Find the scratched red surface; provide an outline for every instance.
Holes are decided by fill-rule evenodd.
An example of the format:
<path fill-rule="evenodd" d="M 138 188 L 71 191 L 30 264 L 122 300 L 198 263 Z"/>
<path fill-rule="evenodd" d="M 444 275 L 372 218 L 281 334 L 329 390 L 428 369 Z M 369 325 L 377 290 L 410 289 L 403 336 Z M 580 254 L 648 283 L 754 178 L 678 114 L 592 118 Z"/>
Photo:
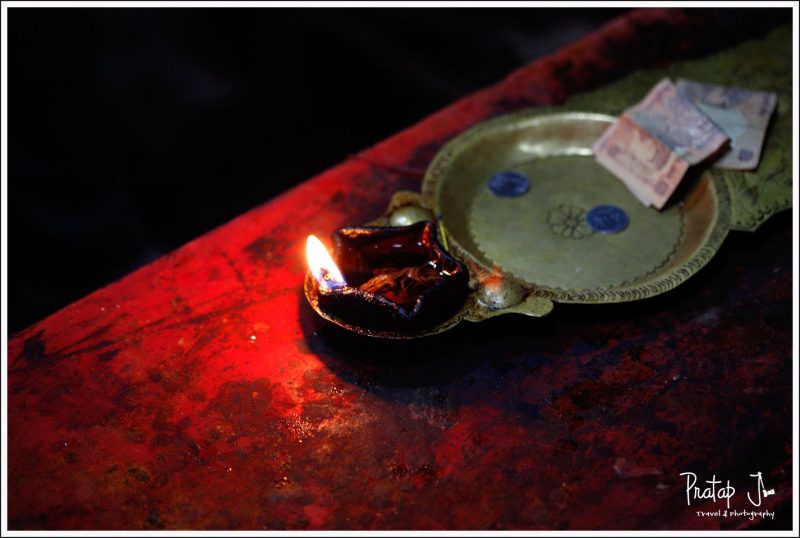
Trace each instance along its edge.
<path fill-rule="evenodd" d="M 363 222 L 380 215 L 394 190 L 418 188 L 422 171 L 443 142 L 481 119 L 524 106 L 559 103 L 571 93 L 596 87 L 634 69 L 685 57 L 707 46 L 707 14 L 648 9 L 633 12 L 558 53 L 521 68 L 499 84 L 461 100 L 403 132 L 15 335 L 9 344 L 9 526 L 13 529 L 150 529 L 154 528 L 345 529 L 729 528 L 789 525 L 791 500 L 791 230 L 789 214 L 778 215 L 755 234 L 733 233 L 708 267 L 672 293 L 648 301 L 618 306 L 558 306 L 549 319 L 501 317 L 415 342 L 383 342 L 350 335 L 320 320 L 302 299 L 304 237 L 310 232 L 325 237 L 338 226 Z M 686 502 L 683 471 L 730 481 L 738 488 L 730 508 L 752 510 L 744 491 L 755 492 L 749 474 L 762 471 L 766 488 L 776 489 L 760 506 L 777 513 L 775 521 L 734 517 L 698 517 L 695 510 L 725 508 L 725 502 Z"/>

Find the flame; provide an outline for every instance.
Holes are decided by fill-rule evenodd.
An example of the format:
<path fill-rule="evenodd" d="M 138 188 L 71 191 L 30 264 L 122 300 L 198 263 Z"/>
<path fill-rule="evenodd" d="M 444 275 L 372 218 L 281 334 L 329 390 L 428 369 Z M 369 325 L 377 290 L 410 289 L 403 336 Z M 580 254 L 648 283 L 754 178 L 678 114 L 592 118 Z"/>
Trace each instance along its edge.
<path fill-rule="evenodd" d="M 314 235 L 309 235 L 307 239 L 306 250 L 307 261 L 309 269 L 319 285 L 329 290 L 339 288 L 347 285 L 346 281 L 325 247 L 321 241 Z"/>

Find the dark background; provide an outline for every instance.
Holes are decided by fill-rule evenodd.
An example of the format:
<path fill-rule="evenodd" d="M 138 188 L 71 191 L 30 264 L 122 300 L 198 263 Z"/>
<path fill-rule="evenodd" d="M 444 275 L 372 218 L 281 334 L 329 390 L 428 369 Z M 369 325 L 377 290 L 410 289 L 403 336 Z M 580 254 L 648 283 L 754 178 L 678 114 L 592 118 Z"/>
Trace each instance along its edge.
<path fill-rule="evenodd" d="M 9 8 L 9 46 L 9 331 L 15 332 L 382 139 L 468 93 L 496 81 L 515 68 L 559 48 L 625 11 L 620 9 L 36 9 Z M 707 52 L 762 34 L 788 19 L 786 10 L 726 9 L 708 10 L 709 30 Z"/>

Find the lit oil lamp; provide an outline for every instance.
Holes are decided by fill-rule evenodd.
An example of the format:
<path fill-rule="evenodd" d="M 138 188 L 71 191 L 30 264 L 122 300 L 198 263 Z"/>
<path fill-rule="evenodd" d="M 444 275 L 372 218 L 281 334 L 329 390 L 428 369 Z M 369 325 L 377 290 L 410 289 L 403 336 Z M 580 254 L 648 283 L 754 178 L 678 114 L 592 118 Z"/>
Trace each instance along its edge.
<path fill-rule="evenodd" d="M 331 290 L 346 286 L 347 284 L 338 268 L 323 244 L 316 236 L 311 235 L 307 237 L 306 252 L 307 261 L 312 275 L 320 287 Z"/>
<path fill-rule="evenodd" d="M 307 259 L 309 267 L 305 285 L 306 297 L 314 309 L 323 317 L 343 327 L 363 334 L 393 338 L 415 337 L 433 331 L 452 318 L 462 307 L 470 292 L 468 269 L 443 249 L 436 239 L 434 225 L 430 222 L 420 222 L 409 226 L 389 227 L 346 227 L 333 233 L 335 248 L 333 257 L 316 237 L 310 235 L 307 241 Z"/>

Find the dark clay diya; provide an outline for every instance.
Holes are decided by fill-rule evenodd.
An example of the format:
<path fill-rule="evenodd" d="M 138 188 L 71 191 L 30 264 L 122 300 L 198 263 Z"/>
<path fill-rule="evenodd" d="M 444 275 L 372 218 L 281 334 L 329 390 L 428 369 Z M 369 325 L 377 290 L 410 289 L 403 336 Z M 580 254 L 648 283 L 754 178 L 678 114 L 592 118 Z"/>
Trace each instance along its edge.
<path fill-rule="evenodd" d="M 374 226 L 341 228 L 332 234 L 334 246 L 333 259 L 343 280 L 328 281 L 328 270 L 317 271 L 317 275 L 324 275 L 321 282 L 312 270 L 307 276 L 305 287 L 306 296 L 313 308 L 323 317 L 347 329 L 374 336 L 393 337 L 412 337 L 434 330 L 452 317 L 461 309 L 469 293 L 469 276 L 466 266 L 447 253 L 438 242 L 434 225 L 430 222 L 420 222 L 406 226 L 382 227 Z"/>

